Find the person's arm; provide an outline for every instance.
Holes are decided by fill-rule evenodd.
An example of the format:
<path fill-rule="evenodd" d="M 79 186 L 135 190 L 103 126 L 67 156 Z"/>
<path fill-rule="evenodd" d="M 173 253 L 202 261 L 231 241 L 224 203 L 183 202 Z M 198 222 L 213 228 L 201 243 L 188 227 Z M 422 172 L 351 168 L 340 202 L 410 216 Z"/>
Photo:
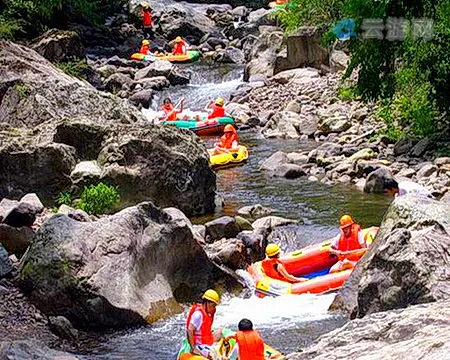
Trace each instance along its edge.
<path fill-rule="evenodd" d="M 210 100 L 208 104 L 205 106 L 204 111 L 209 111 L 211 107 L 212 104 L 213 106 L 214 102 L 213 100 Z"/>
<path fill-rule="evenodd" d="M 288 273 L 284 266 L 281 264 L 277 264 L 277 270 L 283 277 L 292 282 L 302 282 L 306 280 L 306 279 L 301 278 L 297 278 Z"/>
<path fill-rule="evenodd" d="M 195 348 L 194 337 L 194 333 L 196 329 L 194 325 L 192 323 L 188 325 L 187 334 L 187 340 L 190 346 L 191 350 L 191 354 L 198 355 L 203 355 Z"/>

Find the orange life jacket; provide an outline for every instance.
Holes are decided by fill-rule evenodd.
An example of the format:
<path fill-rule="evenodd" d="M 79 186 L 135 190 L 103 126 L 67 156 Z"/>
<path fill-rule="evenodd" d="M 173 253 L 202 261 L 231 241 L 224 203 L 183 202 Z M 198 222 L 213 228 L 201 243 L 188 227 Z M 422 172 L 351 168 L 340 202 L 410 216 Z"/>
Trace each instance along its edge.
<path fill-rule="evenodd" d="M 208 115 L 208 119 L 218 118 L 220 117 L 224 117 L 225 115 L 225 110 L 223 106 L 219 106 L 214 104 L 212 108 L 212 110 L 211 114 Z"/>
<path fill-rule="evenodd" d="M 150 49 L 149 45 L 142 45 L 139 51 L 142 54 L 147 55 L 150 50 Z"/>
<path fill-rule="evenodd" d="M 231 135 L 226 135 L 229 133 L 225 133 L 220 139 L 219 144 L 219 148 L 230 149 L 234 146 L 232 146 L 234 141 L 238 142 L 238 136 L 236 131 L 235 128 Z"/>
<path fill-rule="evenodd" d="M 344 232 L 341 229 L 341 235 L 339 239 L 338 244 L 337 250 L 344 251 L 350 251 L 359 249 L 364 248 L 360 245 L 358 237 L 360 230 L 361 232 L 361 227 L 357 224 L 353 224 L 352 227 L 351 232 L 349 236 L 345 236 Z"/>
<path fill-rule="evenodd" d="M 236 334 L 236 340 L 239 347 L 239 360 L 264 360 L 264 343 L 259 334 L 256 330 L 251 330 L 247 331 L 238 331 Z"/>
<path fill-rule="evenodd" d="M 214 337 L 212 331 L 212 325 L 214 317 L 213 315 L 209 315 L 201 304 L 193 304 L 188 314 L 186 323 L 186 327 L 188 327 L 192 316 L 195 311 L 200 311 L 202 315 L 202 322 L 201 329 L 197 329 L 194 333 L 194 345 L 212 345 L 214 342 Z"/>
<path fill-rule="evenodd" d="M 152 16 L 149 10 L 148 9 L 144 9 L 143 12 L 143 25 L 146 27 L 148 27 L 152 26 L 152 22 L 153 22 Z"/>
<path fill-rule="evenodd" d="M 175 43 L 172 54 L 175 55 L 185 55 L 187 51 L 186 50 L 186 43 L 183 41 L 182 41 L 178 43 Z"/>
<path fill-rule="evenodd" d="M 178 113 L 174 108 L 172 104 L 165 104 L 161 106 L 161 108 L 164 112 L 166 116 L 166 121 L 173 121 L 177 120 L 177 115 Z"/>
<path fill-rule="evenodd" d="M 275 269 L 275 265 L 280 263 L 279 259 L 275 258 L 268 258 L 264 260 L 263 260 L 261 264 L 264 272 L 268 277 L 275 279 L 286 281 L 286 279 Z"/>

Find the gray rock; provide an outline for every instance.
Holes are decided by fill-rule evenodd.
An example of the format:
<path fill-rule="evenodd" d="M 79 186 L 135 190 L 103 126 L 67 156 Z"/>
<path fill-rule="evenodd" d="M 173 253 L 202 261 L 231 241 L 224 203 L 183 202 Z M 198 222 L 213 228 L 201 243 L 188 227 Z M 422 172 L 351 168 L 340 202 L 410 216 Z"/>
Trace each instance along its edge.
<path fill-rule="evenodd" d="M 339 115 L 340 116 L 334 116 L 319 120 L 318 126 L 318 130 L 325 134 L 336 133 L 340 133 L 345 131 L 351 128 L 352 124 L 350 120 L 347 117 Z"/>
<path fill-rule="evenodd" d="M 438 169 L 437 166 L 436 166 L 432 164 L 425 164 L 425 165 L 421 167 L 417 173 L 417 178 L 421 179 L 419 178 L 429 177 L 436 173 Z"/>
<path fill-rule="evenodd" d="M 97 161 L 93 160 L 94 161 L 84 161 L 77 164 L 74 169 L 71 173 L 70 176 L 73 182 L 76 183 L 80 181 L 99 180 L 101 176 L 102 172 L 102 168 L 98 165 Z"/>
<path fill-rule="evenodd" d="M 315 162 L 319 158 L 323 158 L 334 157 L 340 155 L 342 151 L 342 146 L 338 144 L 329 142 L 326 142 L 321 145 L 316 149 L 312 150 L 308 155 L 308 162 Z"/>
<path fill-rule="evenodd" d="M 72 354 L 64 352 L 51 349 L 44 345 L 36 341 L 24 340 L 17 341 L 11 342 L 4 341 L 0 343 L 0 358 L 5 359 L 23 359 L 46 360 L 76 360 L 80 359 L 80 358 Z"/>
<path fill-rule="evenodd" d="M 400 140 L 395 144 L 394 149 L 394 155 L 398 156 L 399 155 L 405 154 L 411 151 L 418 141 L 414 138 L 406 137 Z"/>
<path fill-rule="evenodd" d="M 155 321 L 180 310 L 176 301 L 196 298 L 212 281 L 217 281 L 218 273 L 195 238 L 188 223 L 180 218 L 173 219 L 170 215 L 146 202 L 113 215 L 104 217 L 94 222 L 77 222 L 64 215 L 55 215 L 43 224 L 37 233 L 34 241 L 24 260 L 24 265 L 21 275 L 24 289 L 42 311 L 48 315 L 67 317 L 77 328 L 125 327 L 129 325 Z"/>
<path fill-rule="evenodd" d="M 69 320 L 63 316 L 49 316 L 48 319 L 49 325 L 52 331 L 62 338 L 67 340 L 74 341 L 78 339 L 79 334 L 77 330 L 73 326 Z"/>
<path fill-rule="evenodd" d="M 3 223 L 10 226 L 18 228 L 26 226 L 31 227 L 35 221 L 37 213 L 36 212 L 36 207 L 30 204 L 26 203 L 19 203 L 19 204 L 8 212 L 3 219 Z"/>
<path fill-rule="evenodd" d="M 382 312 L 351 321 L 342 327 L 328 333 L 319 338 L 315 343 L 300 353 L 289 355 L 286 359 L 293 360 L 325 360 L 330 359 L 330 353 L 336 359 L 360 360 L 365 359 L 427 359 L 431 360 L 446 359 L 450 351 L 450 334 L 448 330 L 450 326 L 450 301 L 412 306 L 405 309 Z"/>
<path fill-rule="evenodd" d="M 257 218 L 267 216 L 271 214 L 274 210 L 270 208 L 262 206 L 261 204 L 255 204 L 257 205 L 245 206 L 239 209 L 237 213 L 240 215 L 256 219 Z"/>
<path fill-rule="evenodd" d="M 393 175 L 390 169 L 386 167 L 381 167 L 368 175 L 364 188 L 364 192 L 373 193 L 380 193 L 384 192 L 384 185 L 387 179 L 393 179 Z"/>
<path fill-rule="evenodd" d="M 39 214 L 40 213 L 44 210 L 44 206 L 38 196 L 34 193 L 29 193 L 24 196 L 20 199 L 20 203 L 25 203 L 29 205 L 32 209 L 35 214 Z"/>
<path fill-rule="evenodd" d="M 273 171 L 272 175 L 278 177 L 283 177 L 287 179 L 295 179 L 306 175 L 306 173 L 303 168 L 302 166 L 294 164 L 283 164 L 279 166 L 278 166 L 275 171 Z"/>
<path fill-rule="evenodd" d="M 208 243 L 212 243 L 223 238 L 229 239 L 235 237 L 241 230 L 236 222 L 235 218 L 228 216 L 224 216 L 206 223 L 205 226 L 205 238 Z"/>
<path fill-rule="evenodd" d="M 144 89 L 149 89 L 159 91 L 170 86 L 170 83 L 168 79 L 164 76 L 156 76 L 154 77 L 148 78 L 144 78 L 137 81 L 135 81 L 134 86 L 136 89 L 139 85 L 140 86 Z"/>
<path fill-rule="evenodd" d="M 298 222 L 297 220 L 289 219 L 284 218 L 276 216 L 266 216 L 268 217 L 264 217 L 257 220 L 252 223 L 253 228 L 261 232 L 261 231 L 265 231 L 270 232 L 275 228 L 281 226 L 292 224 L 297 224 Z"/>
<path fill-rule="evenodd" d="M 281 151 L 278 151 L 263 162 L 263 163 L 260 167 L 261 172 L 262 171 L 274 171 L 281 165 L 288 163 L 289 161 L 287 154 Z"/>
<path fill-rule="evenodd" d="M 242 231 L 249 231 L 253 230 L 253 228 L 251 224 L 248 220 L 243 217 L 239 216 L 235 216 L 235 220 L 241 232 Z"/>
<path fill-rule="evenodd" d="M 350 57 L 343 51 L 339 50 L 332 50 L 331 52 L 329 62 L 330 60 L 330 68 L 332 72 L 345 71 L 348 65 Z"/>
<path fill-rule="evenodd" d="M 261 133 L 267 138 L 275 137 L 279 138 L 292 139 L 297 139 L 301 137 L 298 131 L 301 125 L 301 116 L 295 112 L 285 111 L 280 111 L 275 114 L 266 124 L 262 130 Z"/>
<path fill-rule="evenodd" d="M 90 222 L 92 221 L 89 215 L 84 211 L 79 209 L 75 209 L 67 205 L 63 204 L 58 209 L 57 213 L 66 215 L 70 218 L 77 221 L 86 222 Z"/>
<path fill-rule="evenodd" d="M 136 72 L 135 76 L 135 80 L 140 80 L 146 78 L 160 77 L 162 76 L 168 79 L 171 85 L 183 85 L 189 83 L 190 79 L 188 75 L 180 72 L 180 70 L 174 65 L 168 61 L 164 60 L 160 60 L 155 62 L 148 66 Z"/>
<path fill-rule="evenodd" d="M 439 157 L 434 160 L 434 164 L 439 167 L 443 166 L 444 165 L 450 165 L 450 157 Z"/>
<path fill-rule="evenodd" d="M 293 112 L 299 114 L 301 113 L 301 103 L 295 100 L 293 100 L 289 102 L 284 110 L 287 111 Z"/>
<path fill-rule="evenodd" d="M 0 222 L 2 222 L 6 215 L 13 209 L 17 206 L 19 205 L 19 201 L 15 200 L 11 200 L 6 198 L 3 198 L 0 202 Z"/>
<path fill-rule="evenodd" d="M 32 242 L 34 234 L 32 229 L 28 227 L 15 228 L 11 226 L 4 224 L 0 224 L 0 242 L 10 254 L 16 254 L 20 255 L 24 253 Z"/>
<path fill-rule="evenodd" d="M 313 68 L 300 68 L 298 69 L 286 70 L 278 73 L 270 79 L 272 81 L 281 84 L 296 84 L 305 85 L 310 83 L 314 83 L 318 79 L 320 78 L 319 71 Z"/>
<path fill-rule="evenodd" d="M 133 94 L 129 99 L 129 100 L 133 105 L 137 106 L 141 105 L 142 107 L 147 109 L 150 107 L 152 98 L 153 96 L 153 90 L 151 89 L 144 89 Z"/>
<path fill-rule="evenodd" d="M 432 141 L 428 138 L 423 138 L 425 139 L 421 139 L 412 149 L 411 148 L 410 155 L 417 157 L 422 157 L 425 153 L 430 147 L 432 145 Z"/>
<path fill-rule="evenodd" d="M 119 91 L 124 90 L 130 90 L 132 86 L 133 82 L 133 81 L 130 76 L 127 75 L 122 73 L 114 73 L 106 79 L 104 83 L 105 89 L 114 94 L 117 94 Z"/>
<path fill-rule="evenodd" d="M 287 155 L 289 162 L 298 165 L 302 165 L 307 163 L 308 161 L 308 156 L 300 153 L 292 152 L 293 153 L 288 153 Z"/>
<path fill-rule="evenodd" d="M 246 248 L 242 240 L 232 238 L 220 240 L 206 246 L 205 250 L 211 260 L 221 265 L 224 265 L 233 270 L 240 269 L 246 269 L 248 265 L 247 258 L 247 253 Z"/>
<path fill-rule="evenodd" d="M 4 247 L 0 244 L 0 279 L 5 277 L 9 275 L 12 271 L 12 264 L 9 258 L 8 253 Z"/>
<path fill-rule="evenodd" d="M 64 62 L 85 60 L 85 50 L 81 38 L 76 32 L 72 31 L 53 29 L 46 32 L 38 38 L 33 40 L 30 47 L 47 59 L 53 62 Z"/>

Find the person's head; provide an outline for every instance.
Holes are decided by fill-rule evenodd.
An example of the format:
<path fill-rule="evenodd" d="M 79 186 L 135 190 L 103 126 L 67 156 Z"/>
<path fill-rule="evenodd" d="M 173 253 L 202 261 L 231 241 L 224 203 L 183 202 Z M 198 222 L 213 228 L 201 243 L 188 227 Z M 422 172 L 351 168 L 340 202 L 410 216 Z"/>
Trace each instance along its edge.
<path fill-rule="evenodd" d="M 245 318 L 241 320 L 238 325 L 238 330 L 241 331 L 246 331 L 253 330 L 253 326 L 252 322 L 248 319 L 245 319 Z"/>
<path fill-rule="evenodd" d="M 182 38 L 179 36 L 178 35 L 175 39 L 175 42 L 178 43 L 182 42 Z"/>
<path fill-rule="evenodd" d="M 145 2 L 141 4 L 144 10 L 145 9 L 149 9 L 149 7 L 148 3 Z"/>
<path fill-rule="evenodd" d="M 233 125 L 229 124 L 227 124 L 224 128 L 224 134 L 228 136 L 229 136 L 235 132 L 235 129 Z"/>
<path fill-rule="evenodd" d="M 215 100 L 215 105 L 222 106 L 224 105 L 224 101 L 223 98 L 220 97 Z"/>
<path fill-rule="evenodd" d="M 165 105 L 169 105 L 173 103 L 172 102 L 170 98 L 166 98 L 163 100 L 163 104 Z"/>
<path fill-rule="evenodd" d="M 268 244 L 266 248 L 265 253 L 268 258 L 278 258 L 280 255 L 280 248 L 277 244 L 271 243 L 272 244 Z"/>
<path fill-rule="evenodd" d="M 398 182 L 394 179 L 390 178 L 384 180 L 383 187 L 384 192 L 394 196 L 399 192 Z"/>
<path fill-rule="evenodd" d="M 207 289 L 209 290 L 206 290 L 202 297 L 202 302 L 206 312 L 210 314 L 214 314 L 216 307 L 219 303 L 220 301 L 220 297 L 216 291 L 211 289 Z"/>
<path fill-rule="evenodd" d="M 144 39 L 143 41 L 142 39 L 142 45 L 149 45 L 150 44 L 148 40 Z"/>
<path fill-rule="evenodd" d="M 341 230 L 343 231 L 345 235 L 347 235 L 351 232 L 352 226 L 354 223 L 354 222 L 353 218 L 349 215 L 344 215 L 340 218 L 339 222 Z"/>

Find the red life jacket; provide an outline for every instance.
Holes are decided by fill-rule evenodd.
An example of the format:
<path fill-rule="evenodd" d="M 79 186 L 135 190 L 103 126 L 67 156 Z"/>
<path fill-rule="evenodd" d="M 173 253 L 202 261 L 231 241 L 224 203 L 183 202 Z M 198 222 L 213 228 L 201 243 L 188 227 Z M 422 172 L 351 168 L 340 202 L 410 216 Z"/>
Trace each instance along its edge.
<path fill-rule="evenodd" d="M 142 54 L 147 55 L 150 50 L 150 49 L 149 45 L 142 45 L 139 52 Z"/>
<path fill-rule="evenodd" d="M 152 16 L 149 10 L 148 9 L 144 9 L 143 12 L 143 24 L 145 27 L 149 27 L 152 26 Z"/>
<path fill-rule="evenodd" d="M 202 315 L 202 324 L 200 329 L 196 329 L 194 333 L 194 345 L 212 345 L 214 342 L 214 337 L 212 331 L 212 325 L 214 316 L 209 315 L 201 304 L 193 304 L 188 314 L 186 323 L 186 327 L 188 327 L 192 316 L 195 311 L 200 311 Z"/>
<path fill-rule="evenodd" d="M 218 118 L 220 117 L 224 117 L 225 115 L 225 110 L 223 106 L 219 106 L 214 104 L 212 108 L 212 110 L 211 114 L 208 115 L 208 119 Z"/>
<path fill-rule="evenodd" d="M 264 360 L 264 343 L 259 334 L 256 330 L 251 330 L 247 331 L 238 331 L 236 334 L 236 340 L 239 347 L 239 360 Z"/>
<path fill-rule="evenodd" d="M 234 141 L 238 142 L 238 136 L 236 131 L 235 128 L 232 134 L 233 135 L 227 135 L 227 133 L 226 133 L 220 138 L 219 145 L 220 148 L 229 149 L 231 149 Z"/>
<path fill-rule="evenodd" d="M 350 235 L 347 237 L 341 229 L 341 235 L 339 239 L 338 244 L 337 250 L 344 251 L 348 251 L 355 250 L 363 248 L 360 244 L 359 242 L 358 235 L 361 230 L 361 227 L 357 224 L 353 224 L 352 227 Z"/>
<path fill-rule="evenodd" d="M 183 41 L 182 41 L 178 43 L 175 43 L 173 50 L 173 55 L 184 55 L 187 53 L 186 48 L 186 43 Z"/>
<path fill-rule="evenodd" d="M 287 281 L 275 268 L 276 263 L 277 264 L 281 264 L 278 258 L 269 258 L 264 260 L 263 260 L 261 264 L 263 270 L 266 275 L 267 276 L 274 279 L 285 281 Z"/>
<path fill-rule="evenodd" d="M 167 104 L 169 105 L 162 105 L 161 108 L 164 112 L 166 116 L 166 121 L 173 121 L 177 120 L 177 115 L 178 113 L 174 108 L 172 104 Z"/>

